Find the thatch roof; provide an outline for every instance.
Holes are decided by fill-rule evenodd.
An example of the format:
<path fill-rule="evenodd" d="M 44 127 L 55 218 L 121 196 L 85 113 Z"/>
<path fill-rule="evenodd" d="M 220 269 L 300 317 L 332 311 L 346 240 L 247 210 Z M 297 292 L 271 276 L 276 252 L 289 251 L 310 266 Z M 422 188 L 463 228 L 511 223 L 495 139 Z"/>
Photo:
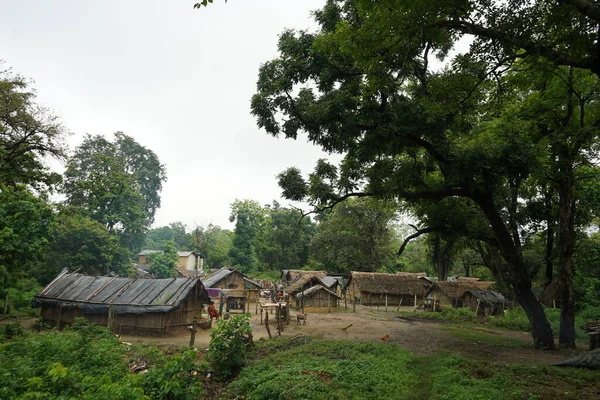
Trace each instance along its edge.
<path fill-rule="evenodd" d="M 553 307 L 556 305 L 560 305 L 559 300 L 559 286 L 558 281 L 554 280 L 542 291 L 538 297 L 538 301 L 542 304 L 548 307 Z"/>
<path fill-rule="evenodd" d="M 159 312 L 168 312 L 178 308 L 183 301 L 190 295 L 198 296 L 202 301 L 208 303 L 210 300 L 200 280 L 188 278 L 152 279 L 122 277 L 98 276 L 88 276 L 64 271 L 41 291 L 35 295 L 32 303 L 34 307 L 75 307 L 82 308 L 84 313 L 107 313 L 109 307 L 112 303 L 115 314 Z"/>
<path fill-rule="evenodd" d="M 471 295 L 478 299 L 482 302 L 493 304 L 500 304 L 507 303 L 506 299 L 503 295 L 498 292 L 485 290 L 468 290 L 464 296 Z"/>
<path fill-rule="evenodd" d="M 395 273 L 398 275 L 405 276 L 412 276 L 418 278 L 422 278 L 427 277 L 427 273 L 423 272 L 408 272 L 400 271 Z"/>
<path fill-rule="evenodd" d="M 341 297 L 337 295 L 337 294 L 325 287 L 320 285 L 316 285 L 307 289 L 302 292 L 298 292 L 295 296 L 297 300 L 303 299 L 302 298 L 303 293 L 305 298 L 306 297 L 310 297 L 317 292 L 322 290 L 337 298 L 337 299 L 341 299 Z"/>
<path fill-rule="evenodd" d="M 436 290 L 444 294 L 448 297 L 454 300 L 461 297 L 470 290 L 486 290 L 495 282 L 487 282 L 470 279 L 455 281 L 438 281 L 431 285 L 427 291 L 426 296 Z"/>
<path fill-rule="evenodd" d="M 322 281 L 318 275 L 314 274 L 305 274 L 296 279 L 296 280 L 286 287 L 286 291 L 290 293 L 294 293 L 300 291 L 307 286 L 322 285 L 320 286 L 326 287 L 327 285 Z"/>
<path fill-rule="evenodd" d="M 374 294 L 405 295 L 415 295 L 422 296 L 428 284 L 428 282 L 412 274 L 407 275 L 403 274 L 374 273 L 362 272 L 353 272 L 351 274 L 351 280 L 358 288 L 360 292 L 366 292 Z"/>
<path fill-rule="evenodd" d="M 298 270 L 282 270 L 281 275 L 281 281 L 293 282 L 301 276 L 306 275 L 315 275 L 321 278 L 327 276 L 327 271 L 318 271 Z"/>

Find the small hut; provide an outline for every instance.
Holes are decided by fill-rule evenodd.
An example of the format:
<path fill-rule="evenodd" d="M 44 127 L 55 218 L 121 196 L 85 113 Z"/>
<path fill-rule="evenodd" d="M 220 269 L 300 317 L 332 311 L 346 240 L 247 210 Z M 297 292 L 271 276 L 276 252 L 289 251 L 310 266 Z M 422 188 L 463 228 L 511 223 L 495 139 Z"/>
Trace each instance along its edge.
<path fill-rule="evenodd" d="M 297 293 L 294 297 L 297 307 L 313 307 L 317 308 L 324 307 L 332 307 L 337 308 L 340 297 L 333 291 L 321 285 L 318 284 L 311 287 L 302 292 Z"/>
<path fill-rule="evenodd" d="M 227 310 L 234 309 L 238 309 L 242 310 L 242 304 L 246 305 L 246 302 L 257 302 L 258 300 L 261 285 L 237 270 L 230 268 L 222 268 L 203 280 L 203 283 L 213 301 L 217 302 L 221 300 L 221 295 L 227 298 Z"/>
<path fill-rule="evenodd" d="M 428 289 L 426 293 L 426 298 L 432 302 L 432 308 L 435 310 L 439 310 L 443 308 L 452 306 L 457 308 L 463 306 L 463 297 L 465 293 L 471 290 L 477 290 L 479 291 L 486 290 L 495 282 L 487 282 L 470 279 L 465 280 L 445 281 L 438 281 L 432 284 Z"/>
<path fill-rule="evenodd" d="M 297 270 L 282 270 L 281 273 L 281 280 L 280 278 L 281 283 L 285 285 L 293 282 L 298 279 L 302 276 L 307 275 L 315 275 L 321 278 L 327 276 L 327 271 L 319 271 Z"/>
<path fill-rule="evenodd" d="M 290 295 L 294 296 L 298 293 L 306 290 L 316 285 L 327 287 L 327 285 L 322 281 L 318 275 L 314 274 L 304 274 L 299 277 L 293 282 L 286 287 L 285 291 Z"/>
<path fill-rule="evenodd" d="M 358 272 L 352 271 L 349 284 L 346 290 L 346 295 L 354 296 L 355 300 L 364 305 L 382 305 L 389 304 L 400 305 L 414 305 L 416 301 L 422 300 L 426 289 L 431 284 L 426 280 L 411 274 L 398 274 Z"/>
<path fill-rule="evenodd" d="M 555 308 L 560 307 L 559 290 L 559 286 L 558 281 L 554 280 L 542 291 L 538 297 L 538 301 L 545 306 L 551 308 Z"/>
<path fill-rule="evenodd" d="M 502 294 L 494 291 L 482 290 L 473 290 L 473 289 L 466 292 L 462 297 L 463 307 L 469 307 L 479 315 L 487 316 L 490 315 L 498 315 L 502 314 L 505 308 L 507 301 Z"/>
<path fill-rule="evenodd" d="M 174 327 L 190 324 L 194 318 L 200 315 L 203 304 L 207 304 L 210 300 L 200 280 L 192 278 L 140 279 L 126 277 L 90 276 L 64 271 L 35 296 L 32 302 L 33 307 L 40 307 L 42 319 L 56 325 L 70 324 L 78 317 L 83 317 L 95 324 L 108 326 L 114 329 L 122 329 L 164 331 Z"/>

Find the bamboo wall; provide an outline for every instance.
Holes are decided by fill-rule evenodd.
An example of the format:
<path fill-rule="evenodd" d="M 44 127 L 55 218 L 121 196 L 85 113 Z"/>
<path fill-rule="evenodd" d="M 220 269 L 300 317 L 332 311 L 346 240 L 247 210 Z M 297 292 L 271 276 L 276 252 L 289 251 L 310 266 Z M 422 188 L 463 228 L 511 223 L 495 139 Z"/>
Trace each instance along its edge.
<path fill-rule="evenodd" d="M 327 292 L 323 290 L 319 290 L 311 295 L 303 298 L 305 307 L 338 307 L 338 298 Z M 302 300 L 298 301 L 294 296 L 295 306 L 300 308 L 302 305 Z"/>

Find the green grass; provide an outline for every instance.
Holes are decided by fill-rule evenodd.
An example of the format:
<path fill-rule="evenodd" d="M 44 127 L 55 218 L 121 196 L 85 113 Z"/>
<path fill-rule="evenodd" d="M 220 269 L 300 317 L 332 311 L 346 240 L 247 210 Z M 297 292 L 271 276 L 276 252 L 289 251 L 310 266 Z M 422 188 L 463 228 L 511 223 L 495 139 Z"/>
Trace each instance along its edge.
<path fill-rule="evenodd" d="M 465 325 L 459 326 L 453 325 L 449 325 L 438 328 L 438 329 L 446 331 L 452 336 L 459 339 L 473 343 L 495 347 L 516 348 L 531 347 L 531 340 L 525 341 L 514 338 L 504 336 L 499 332 L 495 332 L 492 330 L 482 329 L 475 325 Z"/>
<path fill-rule="evenodd" d="M 269 399 L 376 399 L 383 398 L 404 399 L 459 400 L 496 399 L 500 400 L 545 399 L 595 399 L 600 388 L 600 371 L 575 370 L 536 365 L 502 364 L 498 365 L 475 361 L 447 353 L 423 357 L 417 356 L 391 344 L 326 341 L 316 341 L 304 336 L 292 338 L 281 338 L 257 343 L 256 355 L 257 359 L 244 369 L 236 380 L 230 384 L 226 397 L 252 400 Z M 468 331 L 463 338 L 480 340 L 487 345 L 517 346 L 517 342 L 493 333 Z M 457 327 L 453 334 L 462 335 Z"/>

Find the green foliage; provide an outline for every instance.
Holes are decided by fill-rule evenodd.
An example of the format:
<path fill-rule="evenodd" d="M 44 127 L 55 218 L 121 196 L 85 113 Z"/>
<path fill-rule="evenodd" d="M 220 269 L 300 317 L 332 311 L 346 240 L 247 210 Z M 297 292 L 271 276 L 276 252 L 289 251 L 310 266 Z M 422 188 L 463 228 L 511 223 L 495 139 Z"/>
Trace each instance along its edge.
<path fill-rule="evenodd" d="M 311 253 L 313 258 L 324 265 L 326 269 L 338 271 L 373 271 L 390 269 L 395 266 L 396 260 L 395 254 L 398 249 L 393 247 L 394 230 L 393 223 L 396 213 L 396 207 L 394 203 L 369 199 L 350 199 L 336 206 L 331 214 L 326 214 L 320 224 L 318 230 L 311 243 Z"/>
<path fill-rule="evenodd" d="M 256 361 L 240 372 L 239 378 L 230 385 L 231 394 L 256 399 L 289 399 L 293 398 L 312 399 L 377 399 L 381 398 L 410 399 L 412 390 L 417 382 L 417 375 L 407 370 L 412 357 L 406 351 L 394 346 L 366 343 L 338 342 L 312 342 L 288 350 L 278 351 L 264 359 Z"/>
<path fill-rule="evenodd" d="M 221 268 L 227 265 L 231 265 L 231 260 L 229 256 L 229 253 L 232 246 L 233 232 L 215 225 L 209 224 L 205 230 L 202 230 L 200 249 L 201 252 L 205 258 L 206 262 L 210 268 Z"/>
<path fill-rule="evenodd" d="M 239 316 L 233 316 L 226 320 L 216 320 L 216 328 L 212 329 L 210 333 L 211 337 L 208 353 L 206 358 L 218 377 L 222 379 L 226 378 L 234 374 L 245 364 L 250 347 L 252 344 L 252 330 L 249 322 L 250 314 L 246 314 Z"/>
<path fill-rule="evenodd" d="M 490 319 L 492 325 L 509 329 L 527 332 L 531 331 L 531 325 L 523 309 L 519 307 L 509 309 L 505 311 L 504 315 L 498 316 L 491 316 Z M 579 312 L 575 316 L 575 328 L 576 337 L 580 339 L 586 339 L 587 335 L 580 327 L 584 325 L 587 321 L 600 318 L 600 307 L 589 307 Z M 560 328 L 560 309 L 546 308 L 545 312 L 553 331 L 558 332 Z"/>
<path fill-rule="evenodd" d="M 39 264 L 43 259 L 44 251 L 53 218 L 52 211 L 48 203 L 42 198 L 35 196 L 23 185 L 15 186 L 0 186 L 0 288 L 6 288 L 14 285 L 14 281 L 20 279 L 21 274 L 28 272 Z"/>
<path fill-rule="evenodd" d="M 174 222 L 166 226 L 151 229 L 147 232 L 144 245 L 144 249 L 155 250 L 162 250 L 168 241 L 173 241 L 178 250 L 193 250 L 192 236 L 190 233 L 186 233 L 186 226 L 181 222 Z"/>
<path fill-rule="evenodd" d="M 179 259 L 178 250 L 177 250 L 173 241 L 168 241 L 165 245 L 163 252 L 152 253 L 147 256 L 149 268 L 149 272 L 159 278 L 168 278 L 176 275 L 176 264 Z"/>
<path fill-rule="evenodd" d="M 160 192 L 166 177 L 165 169 L 154 152 L 142 146 L 130 137 L 117 131 L 112 142 L 99 135 L 95 136 L 88 135 L 68 161 L 65 176 L 64 191 L 67 197 L 67 204 L 79 207 L 91 218 L 105 226 L 109 232 L 116 232 L 123 246 L 134 252 L 138 251 L 142 245 L 145 231 L 153 222 L 156 209 L 160 206 Z"/>
<path fill-rule="evenodd" d="M 21 336 L 24 335 L 25 331 L 23 327 L 20 323 L 16 322 L 14 323 L 8 323 L 0 326 L 0 338 L 0 342 L 5 340 L 12 339 L 17 336 Z"/>
<path fill-rule="evenodd" d="M 198 367 L 196 364 L 198 357 L 197 351 L 188 350 L 181 354 L 176 354 L 170 357 L 166 357 L 159 353 L 155 366 L 148 371 L 143 377 L 143 387 L 145 393 L 154 399 L 173 399 L 192 400 L 200 398 L 204 393 L 202 383 L 200 379 L 202 372 L 198 373 Z"/>
<path fill-rule="evenodd" d="M 51 171 L 43 158 L 48 157 L 63 159 L 66 151 L 64 140 L 67 132 L 58 119 L 50 110 L 36 103 L 36 92 L 30 88 L 28 82 L 22 77 L 11 73 L 10 69 L 5 69 L 0 61 L 0 186 L 14 186 L 18 184 L 30 185 L 38 189 L 51 188 L 60 182 L 61 178 L 59 174 Z"/>
<path fill-rule="evenodd" d="M 443 309 L 440 313 L 443 319 L 456 323 L 461 322 L 477 322 L 478 318 L 474 311 L 470 308 L 464 307 L 456 308 L 452 307 L 448 307 Z"/>
<path fill-rule="evenodd" d="M 233 266 L 242 272 L 248 272 L 256 269 L 257 262 L 255 241 L 257 235 L 260 230 L 265 218 L 265 210 L 256 201 L 250 200 L 236 200 L 231 206 L 230 222 L 236 222 L 232 244 L 228 254 Z"/>
<path fill-rule="evenodd" d="M 8 312 L 11 315 L 38 315 L 38 311 L 31 308 L 31 302 L 35 294 L 36 294 L 43 288 L 35 279 L 29 278 L 23 278 L 14 282 L 13 286 L 7 289 L 9 305 Z M 0 304 L 4 304 L 2 300 L 6 297 L 3 296 Z"/>
<path fill-rule="evenodd" d="M 47 284 L 65 267 L 71 270 L 78 270 L 82 273 L 94 275 L 108 275 L 111 271 L 123 276 L 130 275 L 132 268 L 129 251 L 121 245 L 119 238 L 115 232 L 110 232 L 100 223 L 87 216 L 81 209 L 66 207 L 60 211 L 53 226 L 47 249 L 45 262 L 34 272 L 34 276 L 42 283 Z"/>

